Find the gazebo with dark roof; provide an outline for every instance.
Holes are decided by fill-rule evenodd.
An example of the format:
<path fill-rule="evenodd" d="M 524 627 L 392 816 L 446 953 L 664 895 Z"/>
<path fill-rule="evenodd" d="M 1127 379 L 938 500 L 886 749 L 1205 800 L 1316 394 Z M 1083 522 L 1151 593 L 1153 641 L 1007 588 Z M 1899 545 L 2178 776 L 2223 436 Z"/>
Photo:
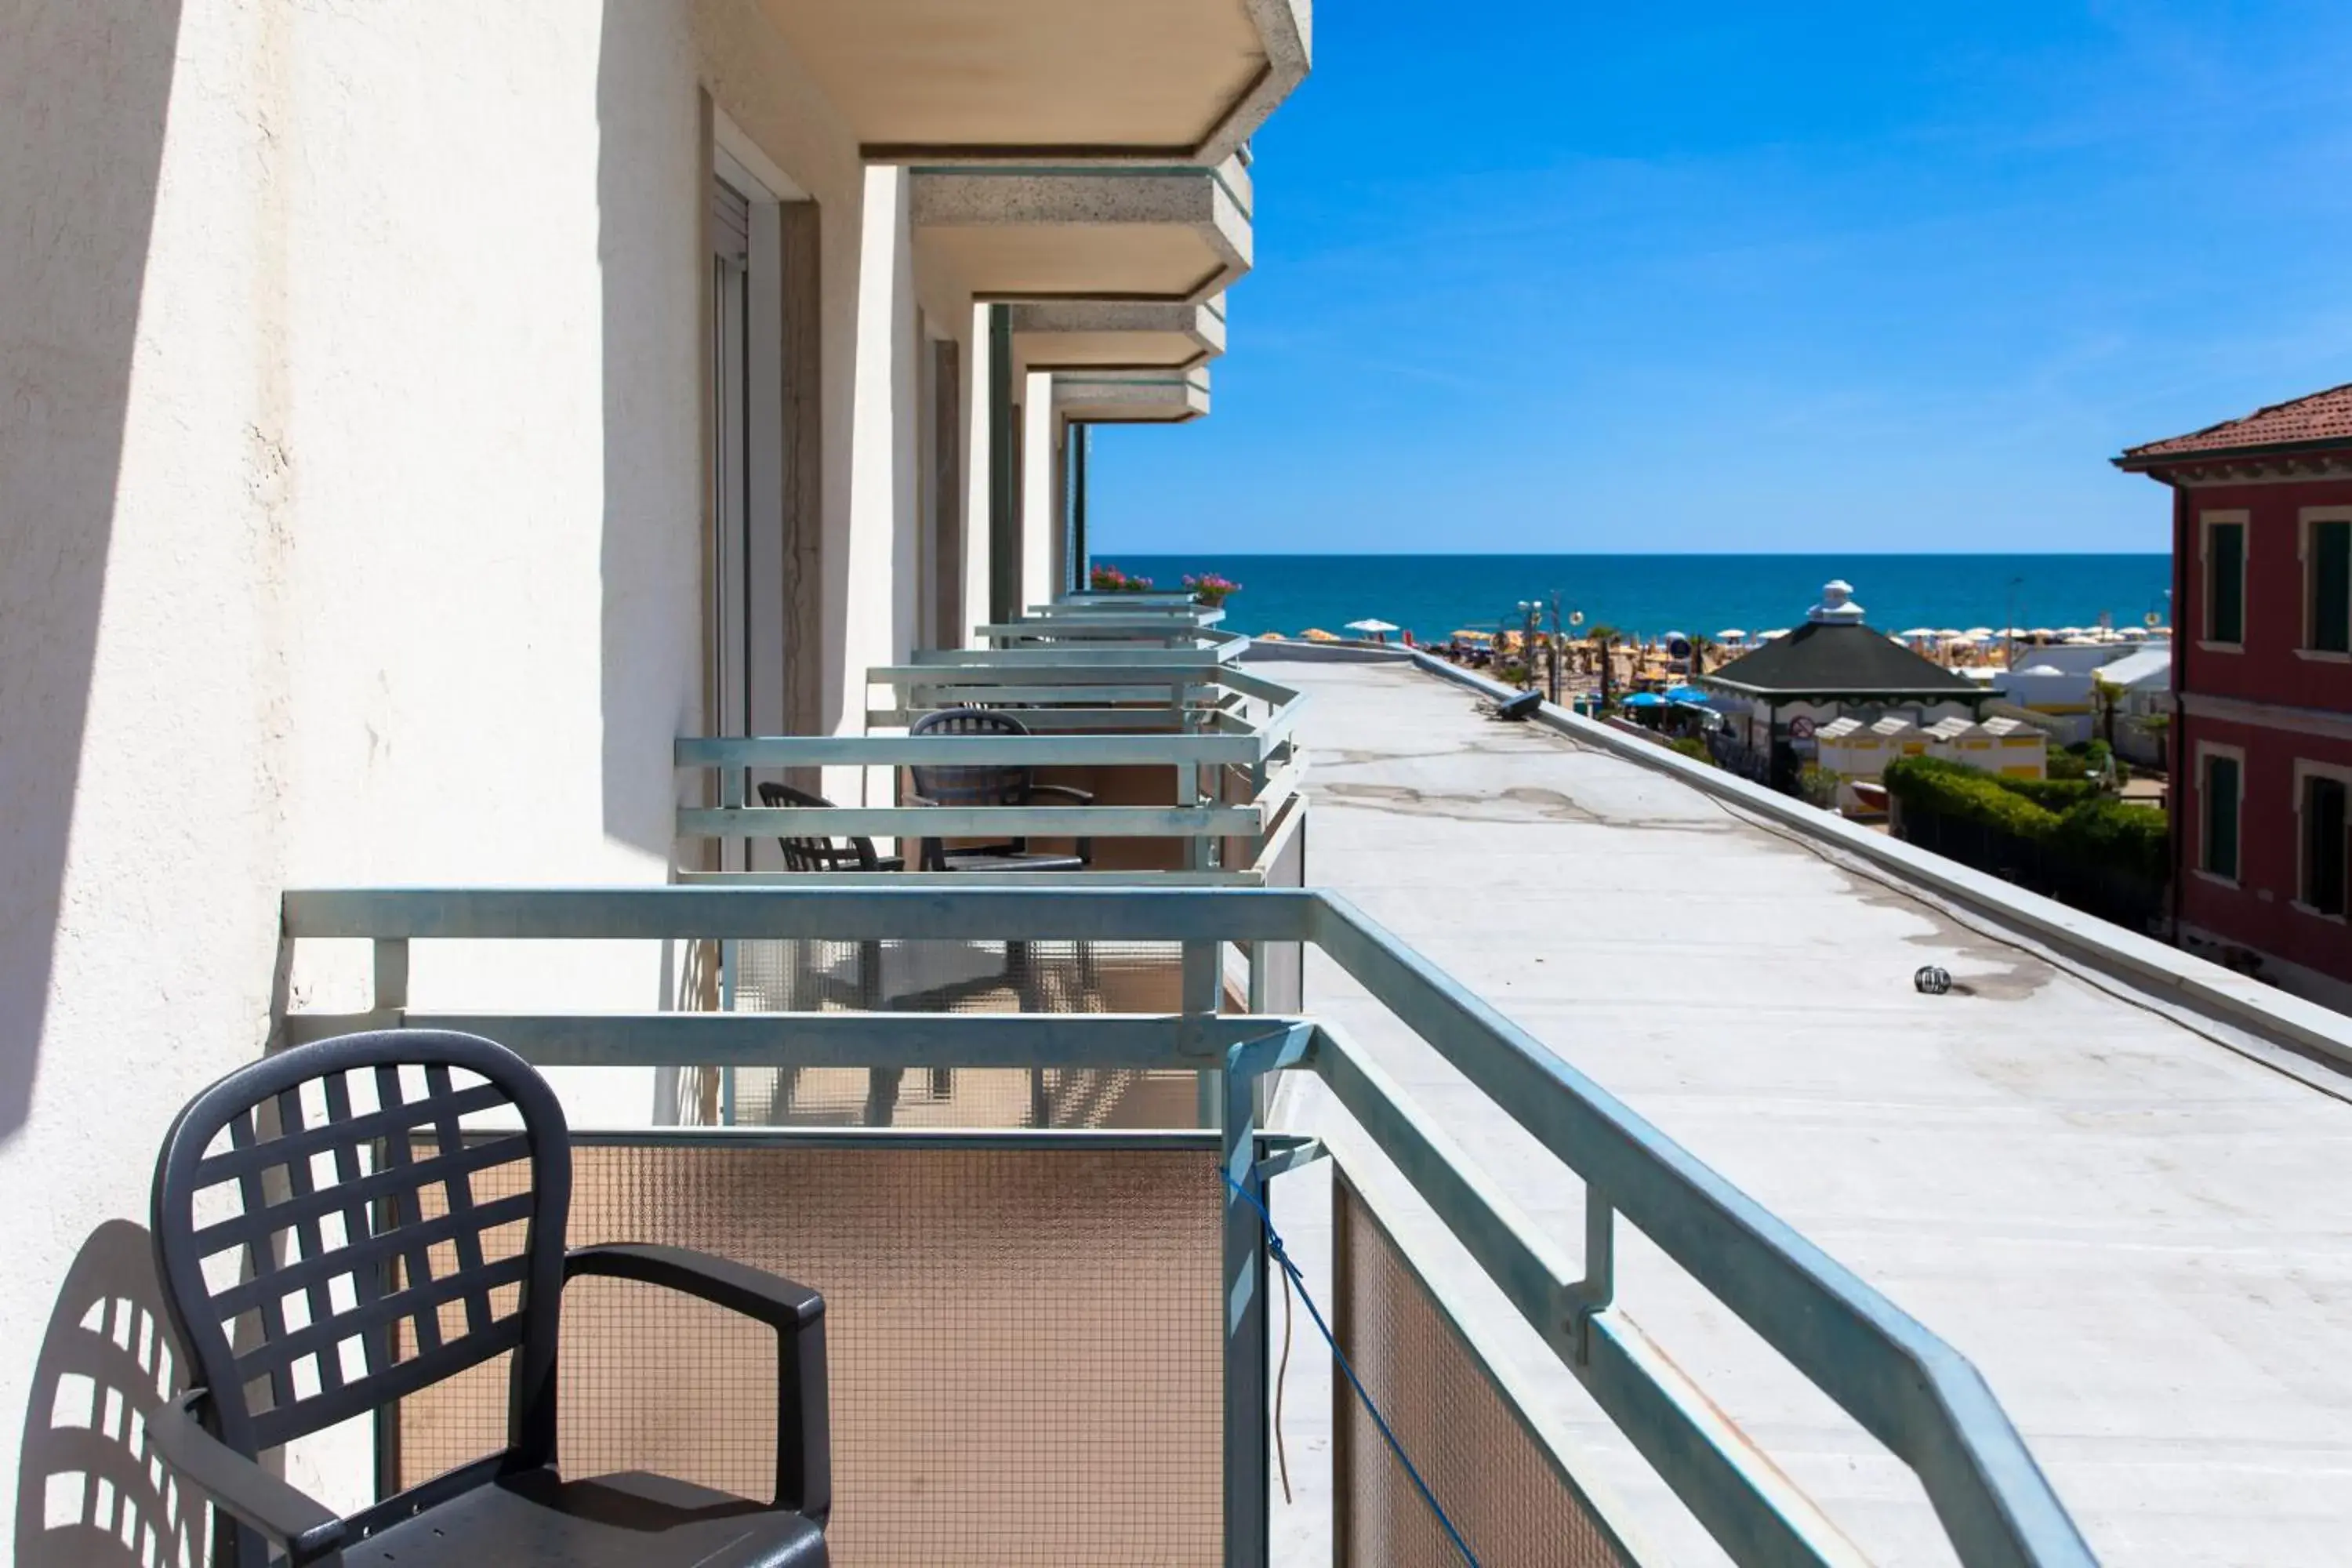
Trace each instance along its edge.
<path fill-rule="evenodd" d="M 1851 601 L 1849 584 L 1832 581 L 1805 625 L 1697 679 L 1703 687 L 1766 702 L 1885 703 L 1959 701 L 1975 704 L 1990 699 L 1994 694 L 1863 623 L 1861 607 Z"/>
<path fill-rule="evenodd" d="M 1717 761 L 1776 787 L 1790 788 L 1801 761 L 1791 742 L 1808 740 L 1814 725 L 1838 717 L 1849 707 L 1882 711 L 1888 707 L 1916 707 L 1924 724 L 1927 710 L 1948 703 L 1977 718 L 1996 694 L 1869 626 L 1846 582 L 1832 581 L 1803 625 L 1716 670 L 1694 677 L 1700 688 L 1726 697 L 1746 700 L 1749 706 L 1747 731 L 1729 754 L 1718 751 Z M 1783 709 L 1801 710 L 1784 721 Z"/>

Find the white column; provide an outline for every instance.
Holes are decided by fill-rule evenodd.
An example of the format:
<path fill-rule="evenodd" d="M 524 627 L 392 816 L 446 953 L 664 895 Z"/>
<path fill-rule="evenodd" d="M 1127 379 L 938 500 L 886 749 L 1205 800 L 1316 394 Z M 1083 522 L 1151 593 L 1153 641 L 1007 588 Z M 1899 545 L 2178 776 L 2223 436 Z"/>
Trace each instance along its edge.
<path fill-rule="evenodd" d="M 1060 522 L 1055 510 L 1057 457 L 1052 374 L 1032 371 L 1025 378 L 1023 410 L 1022 541 L 1022 611 L 1055 598 L 1052 567 L 1055 556 L 1055 537 Z"/>
<path fill-rule="evenodd" d="M 915 547 L 919 521 L 918 390 L 919 345 L 912 272 L 908 179 L 899 165 L 873 165 L 866 171 L 859 265 L 851 442 L 849 521 L 840 613 L 842 661 L 834 733 L 864 732 L 868 667 L 903 661 L 913 630 Z M 826 769 L 825 793 L 839 803 L 887 804 L 887 778 L 877 773 L 869 791 L 860 769 Z"/>
<path fill-rule="evenodd" d="M 961 554 L 964 586 L 962 635 L 965 647 L 980 646 L 970 627 L 986 620 L 990 600 L 990 365 L 989 305 L 976 301 L 971 309 L 968 342 L 962 359 L 966 371 L 962 405 L 965 416 L 963 542 Z"/>

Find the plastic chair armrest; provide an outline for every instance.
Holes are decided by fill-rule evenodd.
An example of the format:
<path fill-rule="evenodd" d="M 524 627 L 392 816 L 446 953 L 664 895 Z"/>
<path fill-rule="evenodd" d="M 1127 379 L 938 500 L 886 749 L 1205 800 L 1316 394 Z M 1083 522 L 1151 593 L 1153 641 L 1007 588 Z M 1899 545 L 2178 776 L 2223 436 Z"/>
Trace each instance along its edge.
<path fill-rule="evenodd" d="M 174 1472 L 219 1507 L 281 1548 L 295 1568 L 316 1563 L 339 1563 L 347 1531 L 345 1521 L 314 1500 L 216 1438 L 202 1426 L 194 1412 L 210 1394 L 198 1387 L 154 1408 L 144 1417 L 148 1436 L 157 1452 Z"/>
<path fill-rule="evenodd" d="M 822 1294 L 790 1279 L 728 1259 L 689 1249 L 646 1244 L 614 1244 L 572 1249 L 565 1258 L 565 1279 L 583 1275 L 632 1279 L 678 1291 L 766 1324 L 778 1334 L 777 1483 L 775 1505 L 823 1523 L 830 1509 L 829 1401 Z"/>

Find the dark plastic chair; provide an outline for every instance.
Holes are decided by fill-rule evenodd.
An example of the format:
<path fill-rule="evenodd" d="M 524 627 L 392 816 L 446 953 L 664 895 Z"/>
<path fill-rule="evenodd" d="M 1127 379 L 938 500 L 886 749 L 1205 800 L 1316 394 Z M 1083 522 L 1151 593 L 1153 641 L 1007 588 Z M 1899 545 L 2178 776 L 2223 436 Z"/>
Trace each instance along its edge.
<path fill-rule="evenodd" d="M 242 1527 L 217 1531 L 215 1562 L 226 1568 L 261 1568 L 274 1549 L 293 1564 L 524 1564 L 822 1568 L 831 1489 L 823 1298 L 802 1286 L 725 1259 L 662 1246 L 564 1247 L 571 1168 L 565 1120 L 552 1092 L 522 1059 L 488 1040 L 452 1032 L 398 1030 L 353 1035 L 290 1049 L 232 1073 L 191 1101 L 168 1131 L 153 1184 L 152 1226 L 158 1280 L 196 1386 L 148 1416 L 149 1434 L 166 1462 Z M 776 1497 L 765 1504 L 638 1471 L 567 1481 L 557 1470 L 556 1363 L 562 1289 L 583 1274 L 634 1279 L 681 1291 L 767 1324 L 779 1337 Z M 508 1447 L 347 1517 L 340 1517 L 258 1465 L 260 1452 L 381 1407 L 509 1351 Z M 528 1185 L 514 1195 L 477 1200 L 474 1176 L 527 1163 Z M 485 1112 L 519 1115 L 520 1129 L 467 1134 L 460 1121 Z M 525 1226 L 519 1251 L 499 1245 L 517 1221 Z"/>
<path fill-rule="evenodd" d="M 839 844 L 828 837 L 779 837 L 787 872 L 896 871 L 903 869 L 903 858 L 877 856 L 871 837 L 853 837 Z M 831 808 L 834 804 L 825 798 L 777 783 L 762 781 L 756 788 L 762 805 L 769 807 Z"/>
<path fill-rule="evenodd" d="M 828 837 L 779 837 L 787 872 L 896 872 L 905 868 L 902 856 L 879 857 L 870 837 L 856 835 L 839 844 Z M 892 1125 L 903 1068 L 871 1068 L 869 1096 L 864 1117 L 865 1125 L 878 1127 Z M 882 942 L 871 940 L 858 944 L 856 987 L 858 1007 L 868 1011 L 881 1008 Z M 756 785 L 763 806 L 829 808 L 835 804 L 822 796 L 771 781 Z M 799 1069 L 784 1068 L 777 1097 L 779 1108 L 789 1111 Z M 932 1069 L 934 1097 L 944 1098 L 949 1091 L 950 1069 Z"/>
<path fill-rule="evenodd" d="M 1080 806 L 1093 804 L 1093 794 L 1067 785 L 1036 784 L 1031 768 L 1016 764 L 949 765 L 909 765 L 915 805 L 955 806 L 1025 806 L 1046 795 Z M 946 849 L 940 837 L 921 840 L 919 866 L 925 871 L 1083 870 L 1091 865 L 1092 840 L 1076 838 L 1073 854 L 1029 850 L 1025 837 Z M 910 727 L 909 735 L 1026 735 L 1031 731 L 1007 714 L 991 710 L 959 708 L 928 713 Z"/>

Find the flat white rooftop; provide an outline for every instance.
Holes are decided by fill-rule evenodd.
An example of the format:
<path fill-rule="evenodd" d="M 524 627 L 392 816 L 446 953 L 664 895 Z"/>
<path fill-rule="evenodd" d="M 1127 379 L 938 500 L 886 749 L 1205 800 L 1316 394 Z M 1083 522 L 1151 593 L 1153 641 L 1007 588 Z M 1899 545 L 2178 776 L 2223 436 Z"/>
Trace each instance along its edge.
<path fill-rule="evenodd" d="M 1405 664 L 1283 661 L 1279 677 L 1311 694 L 1308 879 L 1348 897 L 1867 1279 L 1977 1363 L 2105 1563 L 2284 1564 L 2347 1561 L 2352 1542 L 2352 1079 L 2072 959 L 1823 843 L 1755 818 L 1669 775 L 1545 729 L 1483 718 L 1470 691 Z M 1952 1561 L 1909 1473 L 1621 1223 L 1618 1302 L 1875 1562 Z M 1329 965 L 1309 963 L 1308 1007 L 1349 1029 L 1571 1258 L 1581 1250 L 1580 1188 L 1547 1153 Z M 1470 1283 L 1462 1295 L 1478 1326 L 1559 1398 L 1554 1418 L 1638 1528 L 1675 1562 L 1717 1554 L 1559 1370 L 1508 1307 Z M 1286 1120 L 1323 1126 L 1339 1114 L 1309 1082 L 1286 1085 Z M 1941 998 L 1915 992 L 1914 970 L 1946 966 L 1962 988 Z"/>

